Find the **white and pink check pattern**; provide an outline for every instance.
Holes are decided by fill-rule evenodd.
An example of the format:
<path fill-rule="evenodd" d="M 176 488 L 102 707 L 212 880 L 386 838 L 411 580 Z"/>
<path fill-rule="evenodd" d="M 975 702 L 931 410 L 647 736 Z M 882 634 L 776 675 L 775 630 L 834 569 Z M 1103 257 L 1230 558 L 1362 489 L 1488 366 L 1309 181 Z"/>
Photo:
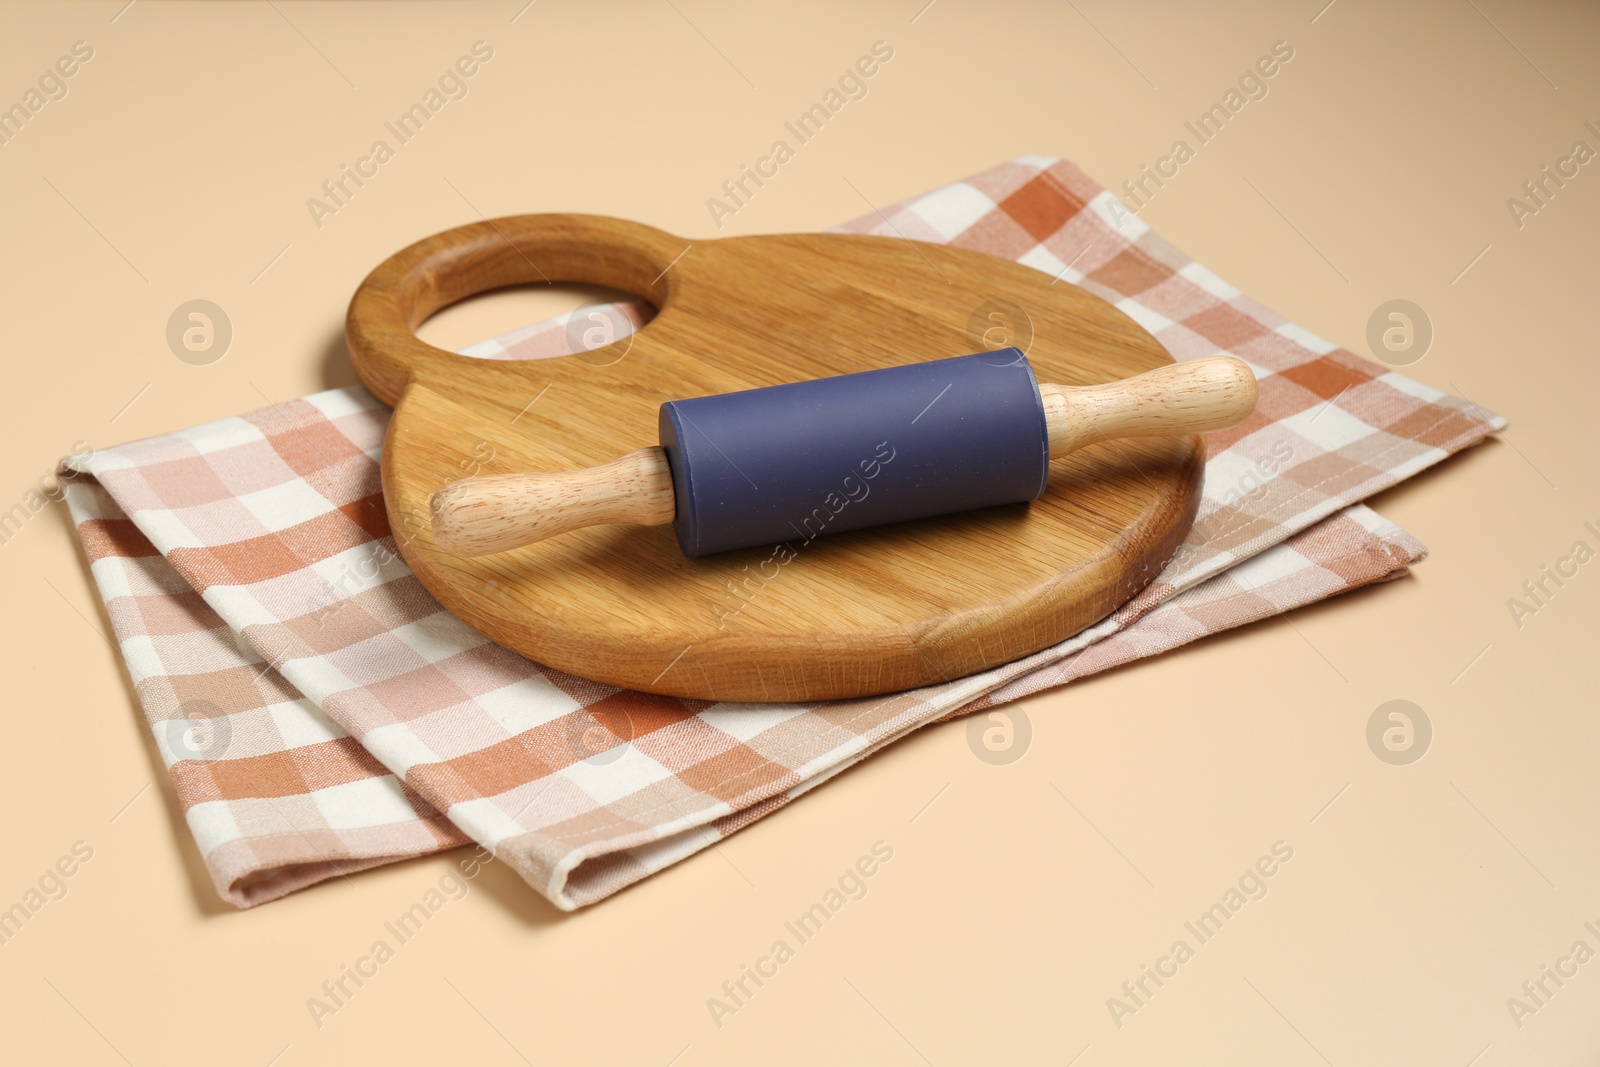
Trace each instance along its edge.
<path fill-rule="evenodd" d="M 1395 577 L 1426 553 L 1416 541 L 1357 502 L 1505 426 L 1496 415 L 1353 356 L 1251 301 L 1128 216 L 1118 230 L 1106 191 L 1064 161 L 1026 157 L 842 228 L 976 248 L 1049 271 L 1115 303 L 1182 359 L 1224 351 L 1249 361 L 1260 381 L 1261 406 L 1245 425 L 1212 436 L 1201 514 L 1184 548 L 1157 580 L 1107 620 L 1057 646 L 995 670 L 910 693 L 816 705 L 718 705 L 618 690 L 542 667 L 492 644 L 440 608 L 396 554 L 379 489 L 378 459 L 389 412 L 359 389 L 336 390 L 81 458 L 67 494 L 97 585 L 194 836 L 223 896 L 246 907 L 336 875 L 477 840 L 563 910 L 595 901 L 722 838 L 919 726 L 1007 701 L 1353 588 Z M 468 349 L 480 358 L 525 359 L 567 353 L 567 332 L 559 319 Z M 633 329 L 649 321 L 646 306 L 619 309 Z"/>

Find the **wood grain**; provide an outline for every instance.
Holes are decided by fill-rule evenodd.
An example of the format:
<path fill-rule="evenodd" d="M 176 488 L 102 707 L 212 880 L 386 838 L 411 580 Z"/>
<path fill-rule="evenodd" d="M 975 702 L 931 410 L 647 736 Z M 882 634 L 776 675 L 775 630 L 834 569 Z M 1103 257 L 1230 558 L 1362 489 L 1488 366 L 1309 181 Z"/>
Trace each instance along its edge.
<path fill-rule="evenodd" d="M 352 360 L 364 385 L 396 410 L 385 442 L 382 479 L 392 532 L 418 579 L 444 606 L 499 643 L 544 664 L 605 683 L 657 693 L 732 701 L 809 701 L 887 692 L 958 678 L 1055 644 L 1107 615 L 1155 576 L 1185 535 L 1198 505 L 1205 446 L 1198 436 L 1096 442 L 1054 462 L 1046 495 L 1034 502 L 697 559 L 683 558 L 667 526 L 594 526 L 507 552 L 470 558 L 448 555 L 434 543 L 428 511 L 432 495 L 480 462 L 483 475 L 589 467 L 655 442 L 657 411 L 663 401 L 938 358 L 1024 341 L 1039 379 L 1071 387 L 1098 385 L 1170 363 L 1157 340 L 1107 303 L 1033 269 L 970 251 L 889 238 L 843 235 L 778 235 L 689 242 L 639 224 L 592 216 L 533 214 L 473 223 L 420 241 L 380 264 L 355 292 L 346 321 Z M 555 281 L 590 283 L 635 292 L 660 312 L 634 336 L 587 355 L 517 363 L 456 356 L 423 343 L 413 331 L 431 312 L 474 293 L 507 285 Z M 1015 334 L 998 339 L 985 313 L 998 303 L 1009 311 Z"/>
<path fill-rule="evenodd" d="M 1087 445 L 1135 437 L 1208 432 L 1237 425 L 1253 412 L 1257 398 L 1257 383 L 1248 365 L 1235 357 L 1217 356 L 1170 365 L 1126 379 L 1097 386 L 1065 387 L 1055 383 L 1040 383 L 1052 461 Z"/>
<path fill-rule="evenodd" d="M 667 456 L 660 446 L 648 446 L 599 466 L 556 472 L 532 472 L 479 476 L 451 483 L 435 494 L 430 503 L 430 524 L 435 545 L 451 555 L 476 556 L 497 553 L 593 525 L 623 523 L 650 525 L 671 524 L 675 515 L 675 496 Z"/>

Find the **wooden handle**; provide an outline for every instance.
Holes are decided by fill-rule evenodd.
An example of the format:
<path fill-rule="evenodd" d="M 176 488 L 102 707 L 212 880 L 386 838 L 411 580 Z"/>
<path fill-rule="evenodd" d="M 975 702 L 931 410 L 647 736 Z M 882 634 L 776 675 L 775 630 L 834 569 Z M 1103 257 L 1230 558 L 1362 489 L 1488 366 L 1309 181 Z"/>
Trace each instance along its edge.
<path fill-rule="evenodd" d="M 346 336 L 352 364 L 364 386 L 387 405 L 395 406 L 409 383 L 420 376 L 433 386 L 469 390 L 483 388 L 489 370 L 483 361 L 438 349 L 416 337 L 415 328 L 440 308 L 488 290 L 521 284 L 567 282 L 608 286 L 643 298 L 660 310 L 667 306 L 681 273 L 667 270 L 686 250 L 689 243 L 651 227 L 610 217 L 569 214 L 544 214 L 485 219 L 430 236 L 392 255 L 368 275 L 353 296 L 346 316 Z"/>
<path fill-rule="evenodd" d="M 501 552 L 579 528 L 610 523 L 661 525 L 672 522 L 676 512 L 673 482 L 663 449 L 652 445 L 600 466 L 568 471 L 481 476 L 449 484 L 434 495 L 431 506 L 434 545 L 455 556 L 478 556 Z M 1166 366 L 1125 380 L 1085 387 L 1040 384 L 1052 459 L 1098 441 L 1128 437 L 1201 433 L 1236 425 L 1252 413 L 1257 399 L 1256 381 L 1247 365 L 1234 357 L 1214 357 Z"/>
<path fill-rule="evenodd" d="M 1257 398 L 1257 383 L 1247 364 L 1235 357 L 1218 356 L 1169 365 L 1126 379 L 1095 386 L 1075 387 L 1040 384 L 1053 460 L 1096 441 L 1139 436 L 1172 436 L 1206 432 L 1238 425 L 1253 412 Z"/>
<path fill-rule="evenodd" d="M 596 467 L 557 472 L 537 472 L 475 477 L 447 485 L 434 496 L 430 507 L 434 545 L 451 555 L 471 557 L 500 552 L 590 525 L 621 523 L 660 525 L 672 522 L 675 514 L 674 489 L 666 457 L 660 446 L 650 446 Z"/>

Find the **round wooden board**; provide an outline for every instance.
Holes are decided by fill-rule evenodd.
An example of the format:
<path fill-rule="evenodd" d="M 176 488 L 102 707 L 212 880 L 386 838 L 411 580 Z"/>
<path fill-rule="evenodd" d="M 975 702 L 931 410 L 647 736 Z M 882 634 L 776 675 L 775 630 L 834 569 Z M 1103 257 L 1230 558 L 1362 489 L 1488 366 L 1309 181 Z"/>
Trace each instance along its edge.
<path fill-rule="evenodd" d="M 446 232 L 405 249 L 373 271 L 351 302 L 347 328 L 353 362 L 364 384 L 395 410 L 384 449 L 382 479 L 392 533 L 418 579 L 444 606 L 495 641 L 543 664 L 608 684 L 661 694 L 727 701 L 814 701 L 896 691 L 958 678 L 1048 648 L 1106 616 L 1151 580 L 1186 535 L 1198 504 L 1205 445 L 1199 436 L 1102 442 L 1053 462 L 1046 494 L 1035 502 L 815 539 L 784 551 L 765 547 L 694 559 L 681 555 L 670 527 L 609 526 L 586 529 L 498 555 L 459 559 L 435 548 L 427 522 L 431 497 L 442 485 L 469 475 L 592 466 L 656 441 L 661 402 L 1017 345 L 1025 347 L 1038 380 L 1080 386 L 1126 377 L 1171 361 L 1157 340 L 1108 303 L 1039 271 L 976 252 L 891 238 L 838 235 L 780 235 L 688 242 L 637 224 L 586 215 L 507 217 Z M 416 338 L 413 328 L 440 307 L 489 288 L 545 280 L 602 284 L 638 294 L 660 310 L 635 336 L 582 355 L 511 363 L 443 353 Z"/>

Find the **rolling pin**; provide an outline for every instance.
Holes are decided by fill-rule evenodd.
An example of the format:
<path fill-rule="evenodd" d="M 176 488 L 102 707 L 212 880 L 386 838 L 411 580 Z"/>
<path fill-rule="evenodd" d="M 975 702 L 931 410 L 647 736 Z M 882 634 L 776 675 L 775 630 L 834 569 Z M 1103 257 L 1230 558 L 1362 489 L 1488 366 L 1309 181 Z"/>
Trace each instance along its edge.
<path fill-rule="evenodd" d="M 1253 412 L 1258 391 L 1250 368 L 1237 358 L 1219 356 L 1165 366 L 1121 381 L 1082 387 L 1039 384 L 1021 351 L 1008 349 L 666 403 L 659 410 L 659 446 L 641 448 L 609 463 L 585 469 L 481 476 L 450 483 L 431 498 L 433 543 L 452 556 L 478 556 L 501 552 L 587 526 L 620 523 L 673 526 L 680 548 L 689 557 L 778 542 L 808 542 L 818 535 L 1035 499 L 1044 492 L 1051 460 L 1098 441 L 1141 436 L 1184 435 L 1234 427 Z"/>

